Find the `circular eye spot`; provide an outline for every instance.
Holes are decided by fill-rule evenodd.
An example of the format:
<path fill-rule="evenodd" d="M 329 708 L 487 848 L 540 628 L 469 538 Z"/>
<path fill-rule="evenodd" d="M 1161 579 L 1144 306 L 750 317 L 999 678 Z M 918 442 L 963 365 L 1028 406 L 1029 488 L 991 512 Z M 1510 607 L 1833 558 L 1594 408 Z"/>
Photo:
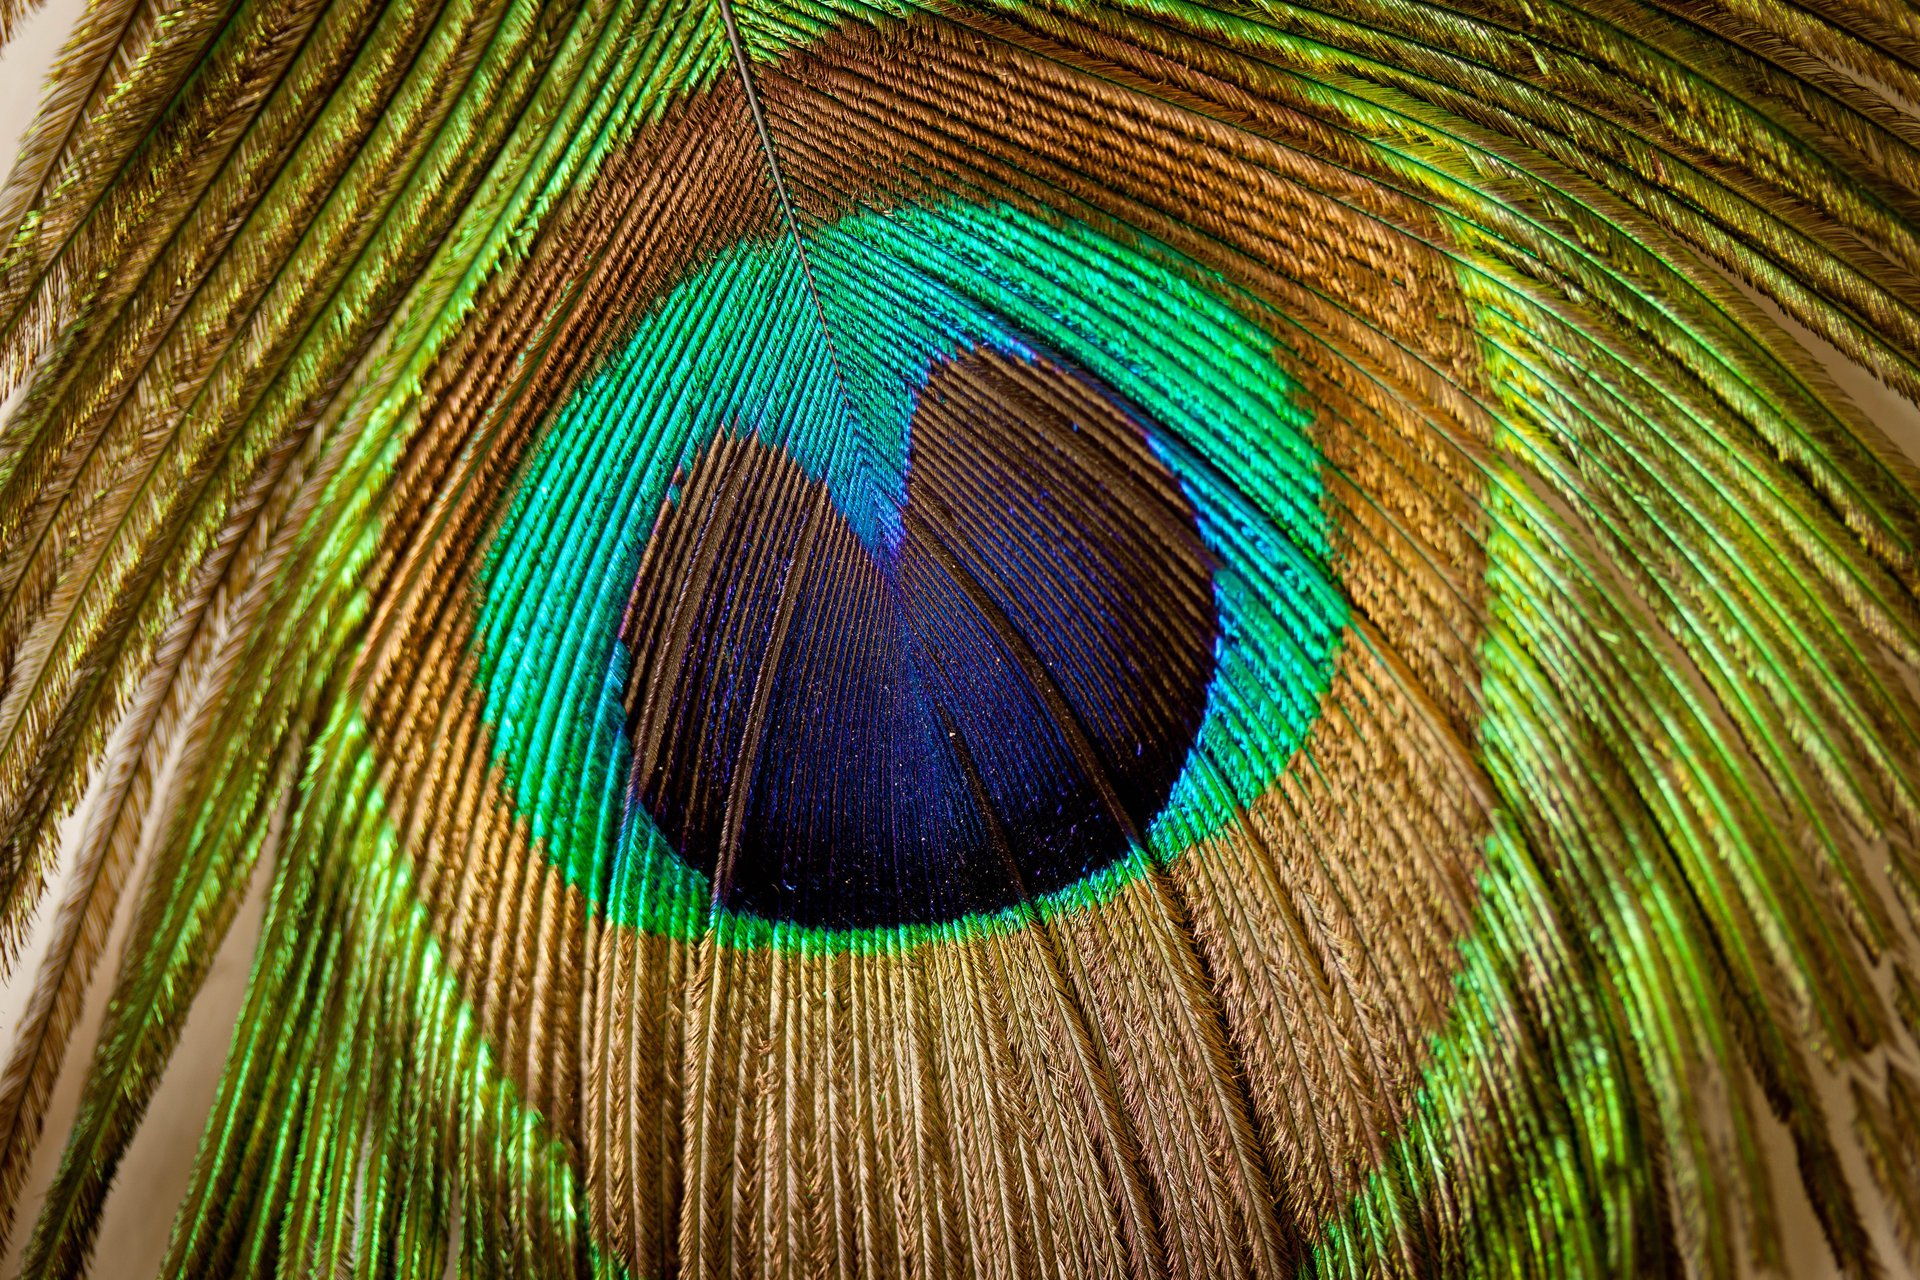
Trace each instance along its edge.
<path fill-rule="evenodd" d="M 841 929 L 932 922 L 1003 908 L 1071 885 L 1137 846 L 1178 780 L 1205 714 L 1218 633 L 1211 559 L 1189 501 L 1140 422 L 1097 380 L 1055 362 L 977 350 L 935 364 L 912 412 L 900 532 L 877 548 L 859 539 L 827 489 L 782 449 L 745 434 L 721 433 L 694 460 L 647 541 L 622 635 L 634 654 L 626 699 L 632 754 L 631 791 L 683 861 L 709 878 L 722 905 L 768 918 Z"/>

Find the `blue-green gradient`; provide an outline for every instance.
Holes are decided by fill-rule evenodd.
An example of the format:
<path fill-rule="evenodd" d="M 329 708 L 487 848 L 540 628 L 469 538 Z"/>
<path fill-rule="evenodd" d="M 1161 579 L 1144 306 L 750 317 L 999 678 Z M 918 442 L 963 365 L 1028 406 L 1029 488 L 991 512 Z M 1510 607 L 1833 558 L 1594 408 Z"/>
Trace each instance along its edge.
<path fill-rule="evenodd" d="M 1279 370 L 1251 299 L 1204 287 L 1155 246 L 1125 246 L 1081 226 L 1051 226 L 1006 205 L 945 204 L 849 217 L 807 236 L 807 261 L 820 300 L 817 312 L 792 241 L 740 244 L 674 288 L 558 413 L 529 463 L 480 582 L 479 677 L 511 799 L 547 855 L 614 921 L 686 936 L 708 923 L 706 879 L 670 855 L 644 811 L 625 802 L 629 755 L 621 700 L 631 661 L 617 635 L 643 546 L 676 475 L 724 425 L 783 448 L 828 488 L 858 537 L 876 549 L 897 538 L 913 403 L 932 363 L 978 345 L 1025 357 L 1039 349 L 1089 371 L 1153 425 L 1152 442 L 1195 505 L 1201 533 L 1222 562 L 1214 583 L 1221 633 L 1205 717 L 1180 780 L 1149 833 L 1150 853 L 1137 851 L 1046 906 L 1068 906 L 1131 878 L 1149 857 L 1172 858 L 1270 785 L 1303 739 L 1325 693 L 1348 606 L 1330 576 L 1321 466 L 1294 384 Z M 752 935 L 757 923 L 738 920 L 728 929 Z"/>

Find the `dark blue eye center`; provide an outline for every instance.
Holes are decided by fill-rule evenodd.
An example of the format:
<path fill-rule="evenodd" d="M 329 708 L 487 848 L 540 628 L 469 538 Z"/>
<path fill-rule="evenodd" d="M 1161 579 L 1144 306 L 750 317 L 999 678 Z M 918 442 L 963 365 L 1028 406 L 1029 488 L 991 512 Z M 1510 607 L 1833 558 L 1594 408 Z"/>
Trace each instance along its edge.
<path fill-rule="evenodd" d="M 747 435 L 720 435 L 695 459 L 644 552 L 624 636 L 635 654 L 626 703 L 633 750 L 632 789 L 681 859 L 708 877 L 720 904 L 767 918 L 841 929 L 932 922 L 1003 908 L 1068 886 L 1133 849 L 1174 787 L 1204 716 L 1217 634 L 1211 560 L 1192 507 L 1136 419 L 1094 378 L 1044 359 L 1025 360 L 981 350 L 935 365 L 913 413 L 900 540 L 878 552 L 861 543 L 827 491 L 782 450 Z"/>

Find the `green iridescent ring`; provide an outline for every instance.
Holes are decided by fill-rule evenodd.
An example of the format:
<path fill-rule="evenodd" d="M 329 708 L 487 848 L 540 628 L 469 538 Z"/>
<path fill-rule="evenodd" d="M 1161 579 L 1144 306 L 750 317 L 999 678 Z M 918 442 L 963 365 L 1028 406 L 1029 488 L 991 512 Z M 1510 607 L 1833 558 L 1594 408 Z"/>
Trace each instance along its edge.
<path fill-rule="evenodd" d="M 790 458 L 824 493 L 866 553 L 891 566 L 904 543 L 914 414 L 934 369 L 975 348 L 1074 372 L 1139 430 L 1205 546 L 1213 622 L 1178 642 L 1206 659 L 1189 723 L 1064 733 L 1051 798 L 1085 795 L 1090 814 L 1027 824 L 1034 800 L 989 795 L 987 820 L 970 828 L 964 803 L 945 836 L 895 834 L 922 816 L 893 809 L 812 820 L 817 857 L 840 857 L 837 871 L 792 866 L 743 906 L 738 873 L 727 902 L 751 917 L 794 917 L 827 930 L 991 916 L 1030 896 L 1044 909 L 1084 899 L 1207 836 L 1277 778 L 1318 712 L 1348 608 L 1329 575 L 1319 465 L 1294 388 L 1269 357 L 1270 340 L 1228 298 L 1201 291 L 1149 254 L 1078 227 L 1051 227 L 1010 207 L 949 203 L 846 218 L 806 239 L 821 317 L 790 242 L 739 245 L 673 289 L 556 415 L 492 548 L 483 585 L 481 680 L 513 799 L 552 858 L 612 920 L 676 934 L 705 927 L 715 862 L 677 849 L 657 818 L 674 797 L 647 798 L 632 778 L 632 646 L 619 638 L 649 542 L 717 437 L 747 436 Z M 966 782 L 1006 793 L 1025 761 L 929 760 L 923 743 L 896 744 L 892 778 L 935 800 Z M 909 696 L 866 733 L 910 738 L 962 700 Z M 1043 737 L 1070 680 L 1040 677 L 1054 688 L 1012 695 Z M 697 718 L 726 703 L 750 719 L 749 694 L 733 687 L 709 689 L 671 714 Z M 794 823 L 770 796 L 739 820 L 748 863 L 761 829 Z M 994 824 L 1013 829 L 1025 873 L 994 875 Z M 1121 767 L 1151 750 L 1173 760 L 1157 790 Z M 942 669 L 1007 662 L 1000 635 Z M 1154 581 L 1124 582 L 1124 605 L 1152 618 Z M 1150 812 L 1128 791 L 1126 821 L 1107 818 L 1098 800 L 1146 785 Z M 920 879 L 879 874 L 861 860 L 929 862 Z M 693 817 L 678 815 L 684 840 L 722 841 Z M 697 351 L 681 346 L 689 314 L 707 317 Z M 1060 626 L 1114 629 L 1111 611 Z M 1089 658 L 1064 641 L 1052 671 Z M 899 629 L 884 626 L 858 643 L 886 648 Z M 1081 771 L 1072 738 L 1100 759 Z M 971 889 L 933 892 L 916 885 L 962 881 Z M 1099 720 L 1079 704 L 1061 719 Z M 725 825 L 715 797 L 704 825 Z M 868 739 L 853 738 L 848 752 L 870 755 Z M 759 624 L 770 629 L 780 610 L 768 604 Z M 737 734 L 718 750 L 737 760 Z M 643 656 L 661 637 L 638 638 Z M 1026 618 L 1037 637 L 1049 620 Z"/>

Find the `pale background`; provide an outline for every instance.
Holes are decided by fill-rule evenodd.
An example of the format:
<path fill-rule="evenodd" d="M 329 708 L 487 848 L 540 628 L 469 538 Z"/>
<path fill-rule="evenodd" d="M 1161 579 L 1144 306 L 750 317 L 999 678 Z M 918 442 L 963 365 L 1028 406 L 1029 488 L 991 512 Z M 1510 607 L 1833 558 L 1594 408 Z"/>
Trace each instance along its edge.
<path fill-rule="evenodd" d="M 206 1112 L 212 1103 L 233 1020 L 239 1008 L 263 909 L 263 883 L 256 882 L 194 1006 L 180 1046 L 121 1169 L 108 1202 L 93 1274 L 103 1280 L 155 1275 L 163 1259 L 173 1212 L 191 1169 Z M 0 56 L 0 176 L 10 170 L 21 136 L 32 120 L 46 75 L 84 5 L 84 0 L 50 0 L 26 22 Z M 1786 321 L 1786 327 L 1820 358 L 1853 399 L 1911 457 L 1920 462 L 1920 410 L 1820 340 Z M 1796 1280 L 1839 1280 L 1793 1173 L 1789 1147 L 1779 1162 L 1779 1207 L 1791 1222 L 1790 1275 Z M 78 1100 L 78 1067 L 86 1062 L 111 980 L 116 944 L 110 942 L 47 1117 L 50 1132 L 61 1133 Z M 10 982 L 0 982 L 0 1065 L 11 1055 L 13 1031 L 35 974 L 31 945 Z M 59 1143 L 43 1142 L 15 1234 L 24 1238 L 42 1191 L 57 1165 Z M 1900 1254 L 1887 1237 L 1884 1222 L 1872 1221 L 1889 1265 L 1897 1268 Z M 0 1280 L 17 1276 L 19 1239 L 0 1264 Z M 129 888 L 114 935 L 122 936 L 134 894 Z M 42 907 L 48 907 L 61 895 L 50 890 Z M 1779 320 L 1779 313 L 1762 299 L 1755 299 Z"/>

